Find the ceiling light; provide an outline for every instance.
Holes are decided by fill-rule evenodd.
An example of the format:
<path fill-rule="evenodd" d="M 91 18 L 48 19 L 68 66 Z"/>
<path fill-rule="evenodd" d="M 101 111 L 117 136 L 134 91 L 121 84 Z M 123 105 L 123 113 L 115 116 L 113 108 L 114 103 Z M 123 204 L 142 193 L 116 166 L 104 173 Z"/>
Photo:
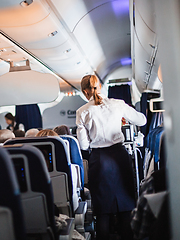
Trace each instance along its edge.
<path fill-rule="evenodd" d="M 27 1 L 23 1 L 19 4 L 23 7 L 26 7 L 30 5 L 33 1 L 34 0 L 25 0 Z"/>
<path fill-rule="evenodd" d="M 53 32 L 52 32 L 49 34 L 47 35 L 50 37 L 56 36 L 55 35 L 59 32 L 55 31 Z"/>
<path fill-rule="evenodd" d="M 69 53 L 71 50 L 71 48 L 70 48 L 66 50 L 65 49 L 64 53 Z"/>
<path fill-rule="evenodd" d="M 132 63 L 132 62 L 131 58 L 122 58 L 120 61 L 122 66 L 129 65 L 133 64 Z"/>

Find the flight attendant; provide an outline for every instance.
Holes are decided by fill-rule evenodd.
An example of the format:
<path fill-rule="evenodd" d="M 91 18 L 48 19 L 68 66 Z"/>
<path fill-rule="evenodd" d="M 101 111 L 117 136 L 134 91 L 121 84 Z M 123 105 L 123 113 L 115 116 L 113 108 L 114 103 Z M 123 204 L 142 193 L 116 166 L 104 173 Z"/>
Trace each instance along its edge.
<path fill-rule="evenodd" d="M 25 129 L 24 130 L 24 125 L 22 123 L 18 124 L 15 122 L 15 118 L 10 112 L 8 113 L 4 116 L 5 118 L 6 123 L 8 124 L 7 129 L 11 130 L 13 132 L 17 130 L 19 130 L 24 131 Z"/>
<path fill-rule="evenodd" d="M 135 198 L 134 181 L 131 158 L 124 146 L 122 145 L 124 138 L 121 128 L 121 120 L 124 118 L 131 123 L 136 125 L 141 126 L 146 124 L 146 118 L 142 113 L 138 112 L 133 108 L 126 104 L 123 100 L 109 99 L 100 93 L 101 87 L 98 78 L 94 75 L 86 75 L 81 82 L 81 90 L 89 102 L 78 109 L 76 113 L 77 135 L 81 149 L 86 150 L 90 147 L 92 150 L 89 162 L 89 188 L 91 193 L 94 213 L 96 216 L 96 228 L 97 240 L 109 240 L 109 229 L 110 219 L 113 214 L 117 215 L 119 223 L 119 232 L 122 240 L 132 240 L 133 236 L 130 225 L 130 217 L 131 211 L 135 206 Z"/>

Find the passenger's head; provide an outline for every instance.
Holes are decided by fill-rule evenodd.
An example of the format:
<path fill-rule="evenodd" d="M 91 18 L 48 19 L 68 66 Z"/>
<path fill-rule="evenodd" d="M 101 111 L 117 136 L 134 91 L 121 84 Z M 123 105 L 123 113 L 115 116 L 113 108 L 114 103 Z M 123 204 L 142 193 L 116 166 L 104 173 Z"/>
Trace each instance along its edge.
<path fill-rule="evenodd" d="M 70 135 L 71 134 L 70 131 L 69 127 L 65 125 L 60 125 L 62 126 L 58 126 L 53 129 L 58 135 Z"/>
<path fill-rule="evenodd" d="M 38 134 L 39 130 L 35 128 L 34 128 L 27 130 L 25 134 L 25 137 L 34 137 Z"/>
<path fill-rule="evenodd" d="M 102 99 L 99 95 L 101 88 L 101 86 L 98 78 L 94 75 L 87 75 L 83 77 L 81 81 L 81 89 L 83 93 L 88 100 L 93 96 L 95 103 L 95 105 L 98 105 L 102 103 Z"/>
<path fill-rule="evenodd" d="M 44 129 L 44 130 L 39 131 L 36 136 L 39 137 L 40 137 L 43 136 L 41 137 L 46 136 L 59 136 L 57 133 L 52 130 L 48 129 Z"/>
<path fill-rule="evenodd" d="M 15 136 L 13 132 L 11 130 L 7 129 L 4 129 L 0 130 L 0 143 L 4 143 L 6 140 L 15 138 Z"/>
<path fill-rule="evenodd" d="M 24 137 L 25 135 L 25 131 L 23 131 L 18 129 L 14 131 L 13 132 L 15 136 L 16 137 Z"/>
<path fill-rule="evenodd" d="M 8 113 L 4 116 L 5 118 L 6 123 L 9 125 L 12 124 L 10 125 L 14 125 L 15 119 L 15 118 L 10 112 Z"/>

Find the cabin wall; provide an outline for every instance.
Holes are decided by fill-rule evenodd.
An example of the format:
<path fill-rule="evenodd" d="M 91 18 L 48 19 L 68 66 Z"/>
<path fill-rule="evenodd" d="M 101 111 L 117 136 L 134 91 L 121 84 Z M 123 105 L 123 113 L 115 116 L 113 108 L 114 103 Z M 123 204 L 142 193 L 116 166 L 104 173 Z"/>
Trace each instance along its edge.
<path fill-rule="evenodd" d="M 65 124 L 66 125 L 69 127 L 74 127 L 76 124 L 76 110 L 80 107 L 86 103 L 80 96 L 76 95 L 77 96 L 65 96 L 60 103 L 59 103 L 55 106 L 44 110 L 42 117 L 43 117 L 43 128 L 53 128 L 57 126 Z"/>

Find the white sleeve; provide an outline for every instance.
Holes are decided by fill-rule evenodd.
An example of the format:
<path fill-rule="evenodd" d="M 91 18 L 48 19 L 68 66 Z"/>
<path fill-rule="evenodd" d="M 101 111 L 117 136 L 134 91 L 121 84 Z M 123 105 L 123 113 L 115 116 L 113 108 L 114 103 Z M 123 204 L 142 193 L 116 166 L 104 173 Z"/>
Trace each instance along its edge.
<path fill-rule="evenodd" d="M 137 111 L 133 108 L 128 105 L 129 104 L 124 103 L 124 112 L 123 117 L 128 121 L 133 124 L 138 126 L 142 126 L 146 124 L 147 121 L 145 115 L 142 113 Z"/>
<path fill-rule="evenodd" d="M 77 109 L 76 113 L 76 117 L 77 133 L 77 138 L 79 142 L 80 148 L 83 150 L 87 150 L 89 147 L 90 143 L 88 133 L 84 125 L 84 123 L 81 115 L 79 111 Z"/>
<path fill-rule="evenodd" d="M 24 131 L 25 131 L 25 128 L 23 124 L 21 122 L 19 125 L 19 130 Z"/>

